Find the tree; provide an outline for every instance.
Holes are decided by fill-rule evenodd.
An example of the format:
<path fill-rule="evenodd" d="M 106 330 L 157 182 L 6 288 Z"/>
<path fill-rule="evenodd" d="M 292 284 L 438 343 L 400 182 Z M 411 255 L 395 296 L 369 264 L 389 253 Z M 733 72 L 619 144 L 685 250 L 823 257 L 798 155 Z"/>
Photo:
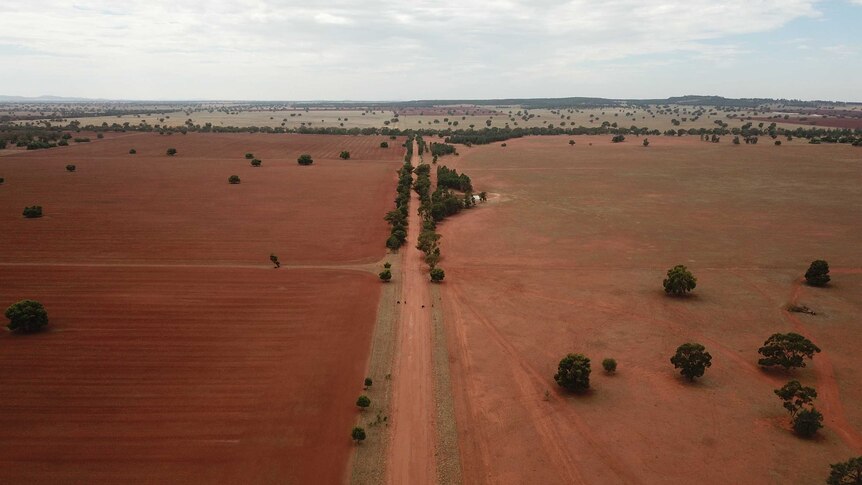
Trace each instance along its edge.
<path fill-rule="evenodd" d="M 827 485 L 862 485 L 862 456 L 852 458 L 845 462 L 830 465 L 831 471 L 829 476 L 826 481 Z"/>
<path fill-rule="evenodd" d="M 340 158 L 345 160 L 350 159 L 350 155 L 349 151 L 341 151 L 341 152 L 339 155 Z"/>
<path fill-rule="evenodd" d="M 819 353 L 822 350 L 804 336 L 794 333 L 781 334 L 777 333 L 770 336 L 757 351 L 764 357 L 758 360 L 758 365 L 766 367 L 778 365 L 784 367 L 786 371 L 792 367 L 806 367 L 804 360 L 806 357 L 812 359 L 815 353 Z"/>
<path fill-rule="evenodd" d="M 794 380 L 784 385 L 782 388 L 774 390 L 775 394 L 784 401 L 783 406 L 790 414 L 792 418 L 801 410 L 806 406 L 811 404 L 817 396 L 815 388 L 802 386 L 798 381 Z"/>
<path fill-rule="evenodd" d="M 360 443 L 366 439 L 366 433 L 363 427 L 354 427 L 351 432 L 351 437 L 356 443 Z"/>
<path fill-rule="evenodd" d="M 357 400 L 356 405 L 359 407 L 364 409 L 369 407 L 371 403 L 371 400 L 365 395 L 361 395 Z"/>
<path fill-rule="evenodd" d="M 685 265 L 677 265 L 667 271 L 667 278 L 663 280 L 664 289 L 666 293 L 678 296 L 683 295 L 688 292 L 693 290 L 696 286 L 697 279 L 687 269 Z"/>
<path fill-rule="evenodd" d="M 389 146 L 388 142 L 384 141 L 380 143 L 380 148 L 389 148 Z"/>
<path fill-rule="evenodd" d="M 487 200 L 487 192 L 483 191 L 479 193 L 479 197 L 481 202 L 486 202 Z"/>
<path fill-rule="evenodd" d="M 612 142 L 615 143 L 619 143 L 625 141 L 625 136 L 620 134 L 619 135 L 615 135 L 612 139 Z"/>
<path fill-rule="evenodd" d="M 311 165 L 313 162 L 311 155 L 307 154 L 302 154 L 297 160 L 298 164 L 304 166 Z"/>
<path fill-rule="evenodd" d="M 740 144 L 740 140 L 738 136 L 735 136 L 732 141 L 732 142 L 734 145 L 738 145 Z"/>
<path fill-rule="evenodd" d="M 774 145 L 777 146 L 781 146 L 782 144 L 781 140 L 775 140 Z"/>
<path fill-rule="evenodd" d="M 168 148 L 166 152 L 168 156 L 173 156 L 177 153 L 177 149 L 175 148 Z"/>
<path fill-rule="evenodd" d="M 809 409 L 802 409 L 795 417 L 792 422 L 793 430 L 799 435 L 806 438 L 812 437 L 822 426 L 823 417 L 821 413 L 814 408 Z"/>
<path fill-rule="evenodd" d="M 129 154 L 137 154 L 136 149 L 133 148 L 129 150 Z"/>
<path fill-rule="evenodd" d="M 43 214 L 42 210 L 42 206 L 37 206 L 29 206 L 24 208 L 23 213 L 24 218 L 40 218 Z"/>
<path fill-rule="evenodd" d="M 680 369 L 680 374 L 692 381 L 697 377 L 702 377 L 706 369 L 711 366 L 711 355 L 706 351 L 704 346 L 698 343 L 685 343 L 678 347 L 675 354 L 670 360 L 674 367 Z"/>
<path fill-rule="evenodd" d="M 805 278 L 808 285 L 820 287 L 825 285 L 830 281 L 829 270 L 829 266 L 827 262 L 823 260 L 815 260 L 810 265 L 805 274 Z"/>
<path fill-rule="evenodd" d="M 570 391 L 583 391 L 589 389 L 589 379 L 591 371 L 590 366 L 590 359 L 582 354 L 575 354 L 569 353 L 559 363 L 557 372 L 554 376 L 554 380 L 562 387 Z"/>
<path fill-rule="evenodd" d="M 391 263 L 389 262 L 385 262 L 384 265 L 383 265 L 385 269 L 387 269 L 391 268 Z"/>
<path fill-rule="evenodd" d="M 281 264 L 280 265 L 279 259 L 277 255 L 271 253 L 270 258 L 269 256 L 270 261 L 275 265 L 273 266 L 277 269 L 280 268 Z"/>
<path fill-rule="evenodd" d="M 602 364 L 604 370 L 609 373 L 614 373 L 616 370 L 617 366 L 617 362 L 612 358 L 607 358 L 603 359 Z"/>
<path fill-rule="evenodd" d="M 254 153 L 246 153 L 245 156 L 246 159 L 251 160 L 255 158 L 253 154 Z"/>
<path fill-rule="evenodd" d="M 65 168 L 67 172 L 75 172 L 76 170 L 76 166 L 73 164 L 67 164 Z"/>
<path fill-rule="evenodd" d="M 9 306 L 5 312 L 5 317 L 11 321 L 6 327 L 13 332 L 19 331 L 22 333 L 33 333 L 38 331 L 48 324 L 48 316 L 44 307 L 40 302 L 33 300 L 23 300 Z"/>
<path fill-rule="evenodd" d="M 260 167 L 262 163 L 263 162 L 259 159 L 252 159 L 250 163 L 252 167 Z"/>
<path fill-rule="evenodd" d="M 400 238 L 394 234 L 387 239 L 386 244 L 387 248 L 394 250 L 399 249 L 402 244 L 402 242 Z"/>
<path fill-rule="evenodd" d="M 573 146 L 577 143 L 573 140 L 569 140 L 568 143 L 571 146 Z"/>
<path fill-rule="evenodd" d="M 380 272 L 378 276 L 379 276 L 380 280 L 384 282 L 388 282 L 391 280 L 392 276 L 391 271 L 388 269 L 384 269 L 384 271 Z"/>
<path fill-rule="evenodd" d="M 0 184 L 1 186 L 4 182 L 5 184 L 5 178 L 1 177 L 0 178 Z"/>
<path fill-rule="evenodd" d="M 370 377 L 366 377 L 364 380 L 364 386 L 367 388 L 372 386 L 373 382 L 371 378 Z"/>
<path fill-rule="evenodd" d="M 435 283 L 439 283 L 443 281 L 445 277 L 445 273 L 443 269 L 438 267 L 435 267 L 430 270 L 430 275 L 431 281 Z"/>
<path fill-rule="evenodd" d="M 648 147 L 650 143 L 648 139 L 646 137 L 641 144 L 645 147 Z"/>

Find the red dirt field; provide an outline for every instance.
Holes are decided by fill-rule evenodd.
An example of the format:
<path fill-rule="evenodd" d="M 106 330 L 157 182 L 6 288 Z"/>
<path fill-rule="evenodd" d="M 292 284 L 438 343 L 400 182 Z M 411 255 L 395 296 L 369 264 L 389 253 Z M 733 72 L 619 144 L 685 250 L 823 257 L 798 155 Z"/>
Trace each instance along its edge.
<path fill-rule="evenodd" d="M 823 483 L 831 464 L 862 453 L 862 355 L 857 348 L 862 339 L 862 252 L 858 208 L 862 206 L 862 152 L 853 147 L 797 144 L 739 146 L 703 143 L 696 139 L 654 137 L 646 149 L 635 136 L 621 144 L 610 144 L 610 137 L 574 137 L 578 144 L 570 148 L 567 137 L 531 137 L 483 147 L 459 148 L 460 157 L 445 157 L 438 162 L 467 172 L 477 190 L 488 190 L 490 201 L 439 225 L 446 281 L 442 286 L 464 483 L 777 483 Z M 823 349 L 806 368 L 787 373 L 763 371 L 756 365 L 757 349 L 772 332 L 803 332 Z M 826 417 L 819 438 L 805 441 L 790 433 L 787 414 L 772 391 L 793 378 L 818 389 L 817 407 Z M 582 352 L 592 359 L 591 392 L 581 396 L 562 393 L 552 379 L 558 362 L 567 352 Z M 713 356 L 713 366 L 695 384 L 685 382 L 668 361 L 675 348 L 686 341 L 700 341 Z M 685 263 L 699 279 L 691 298 L 666 298 L 660 285 L 667 268 Z M 811 260 L 825 258 L 832 266 L 833 285 L 820 290 L 798 282 Z M 792 300 L 810 306 L 818 315 L 787 314 L 782 307 Z M 605 375 L 600 366 L 604 357 L 614 357 L 620 364 L 616 375 Z"/>
<path fill-rule="evenodd" d="M 268 264 L 269 253 L 277 253 L 283 263 L 375 262 L 382 255 L 389 228 L 380 216 L 390 208 L 396 170 L 403 155 L 402 148 L 379 149 L 379 142 L 389 138 L 303 135 L 196 134 L 165 136 L 145 133 L 114 136 L 71 147 L 24 152 L 0 158 L 0 176 L 7 180 L 0 188 L 1 262 L 138 262 L 143 261 L 211 263 L 238 262 Z M 22 219 L 21 212 L 28 205 L 42 205 L 46 216 L 37 220 Z M 295 162 L 300 153 L 310 153 L 316 159 L 313 166 L 301 167 Z M 264 161 L 262 167 L 253 169 L 243 155 L 248 151 Z M 342 149 L 350 150 L 353 159 L 345 161 L 336 158 Z M 226 178 L 239 174 L 243 183 L 229 186 Z M 64 166 L 69 163 L 77 165 L 77 173 L 66 173 Z M 167 147 L 177 148 L 178 154 L 172 158 L 165 155 Z M 136 155 L 127 154 L 130 148 L 138 150 Z"/>

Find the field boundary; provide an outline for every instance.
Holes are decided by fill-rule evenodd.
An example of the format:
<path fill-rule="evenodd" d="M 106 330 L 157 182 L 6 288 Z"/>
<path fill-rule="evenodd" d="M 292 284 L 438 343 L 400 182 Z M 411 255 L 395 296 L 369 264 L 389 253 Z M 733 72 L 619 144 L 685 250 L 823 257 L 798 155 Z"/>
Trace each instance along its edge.
<path fill-rule="evenodd" d="M 449 359 L 446 329 L 444 323 L 442 301 L 438 285 L 432 285 L 431 290 L 432 312 L 432 348 L 434 371 L 434 396 L 436 412 L 436 433 L 437 483 L 447 485 L 458 485 L 462 483 L 459 441 L 454 405 L 454 398 L 449 366 Z"/>

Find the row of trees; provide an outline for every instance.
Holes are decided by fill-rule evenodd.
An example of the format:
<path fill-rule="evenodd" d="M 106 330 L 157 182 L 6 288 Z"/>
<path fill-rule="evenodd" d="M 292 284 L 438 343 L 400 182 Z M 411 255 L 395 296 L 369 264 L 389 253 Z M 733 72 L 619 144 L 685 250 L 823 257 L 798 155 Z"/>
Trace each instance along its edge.
<path fill-rule="evenodd" d="M 387 213 L 384 218 L 390 225 L 391 230 L 390 235 L 386 242 L 386 246 L 392 250 L 396 250 L 402 246 L 406 241 L 407 235 L 410 194 L 411 187 L 413 180 L 412 176 L 413 168 L 409 156 L 406 155 L 404 163 L 398 172 L 398 182 L 396 190 L 395 209 Z M 408 155 L 412 154 L 412 140 L 408 138 Z"/>
<path fill-rule="evenodd" d="M 465 192 L 473 192 L 473 187 L 470 177 L 465 174 L 458 174 L 455 169 L 450 169 L 445 166 L 439 166 L 437 169 L 437 183 L 438 187 L 448 188 Z"/>
<path fill-rule="evenodd" d="M 667 271 L 666 277 L 663 281 L 664 291 L 668 294 L 676 296 L 682 296 L 695 289 L 697 284 L 697 278 L 689 271 L 685 265 L 677 265 Z M 827 285 L 831 279 L 829 275 L 829 266 L 827 261 L 823 260 L 816 260 L 810 263 L 809 267 L 806 271 L 804 277 L 808 285 L 820 287 Z"/>

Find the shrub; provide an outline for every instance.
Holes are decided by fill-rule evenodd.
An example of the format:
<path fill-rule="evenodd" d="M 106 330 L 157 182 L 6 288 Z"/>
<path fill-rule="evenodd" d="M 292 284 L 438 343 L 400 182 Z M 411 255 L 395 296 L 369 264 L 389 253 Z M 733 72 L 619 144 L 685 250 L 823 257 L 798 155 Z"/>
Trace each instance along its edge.
<path fill-rule="evenodd" d="M 614 143 L 619 143 L 625 141 L 625 136 L 620 134 L 618 135 L 613 136 L 612 141 Z"/>
<path fill-rule="evenodd" d="M 648 139 L 645 138 L 642 143 L 642 144 L 644 147 L 648 147 L 650 143 Z"/>
<path fill-rule="evenodd" d="M 77 143 L 83 143 L 90 142 L 90 139 L 87 137 L 77 137 L 73 140 Z"/>
<path fill-rule="evenodd" d="M 502 143 L 501 146 L 502 147 L 507 147 L 507 144 L 506 143 Z"/>
<path fill-rule="evenodd" d="M 435 267 L 430 270 L 430 277 L 432 282 L 437 283 L 442 282 L 445 277 L 445 273 L 443 269 L 438 267 Z"/>
<path fill-rule="evenodd" d="M 4 182 L 5 184 L 5 178 L 1 177 L 0 178 L 0 184 L 1 186 Z"/>
<path fill-rule="evenodd" d="M 702 377 L 706 368 L 711 367 L 711 355 L 706 351 L 704 346 L 698 343 L 686 343 L 678 347 L 674 356 L 670 360 L 674 367 L 680 369 L 680 374 L 692 381 L 697 377 Z"/>
<path fill-rule="evenodd" d="M 241 181 L 239 176 L 235 175 L 231 175 L 228 179 L 229 184 L 239 184 Z"/>
<path fill-rule="evenodd" d="M 19 331 L 23 333 L 33 333 L 38 331 L 48 324 L 48 316 L 44 307 L 40 302 L 32 300 L 23 300 L 9 306 L 5 312 L 5 317 L 11 321 L 7 326 L 9 330 L 14 332 Z"/>
<path fill-rule="evenodd" d="M 605 358 L 602 362 L 602 366 L 605 371 L 609 373 L 614 373 L 616 370 L 617 366 L 617 362 L 612 358 Z"/>
<path fill-rule="evenodd" d="M 806 438 L 812 437 L 822 426 L 823 417 L 821 413 L 814 408 L 809 409 L 803 409 L 796 415 L 792 422 L 793 430 L 799 435 Z"/>
<path fill-rule="evenodd" d="M 373 383 L 372 379 L 370 377 L 366 377 L 364 380 L 364 385 L 367 389 L 367 387 L 371 387 Z"/>
<path fill-rule="evenodd" d="M 251 153 L 246 153 L 245 156 L 246 159 L 250 160 L 254 159 L 254 155 Z"/>
<path fill-rule="evenodd" d="M 263 162 L 259 159 L 252 159 L 250 163 L 252 167 L 260 167 L 262 163 Z"/>
<path fill-rule="evenodd" d="M 298 164 L 304 166 L 311 165 L 313 162 L 311 155 L 307 154 L 302 154 L 297 160 Z"/>
<path fill-rule="evenodd" d="M 791 333 L 785 334 L 777 333 L 770 336 L 757 351 L 764 357 L 758 360 L 758 364 L 765 367 L 778 365 L 784 367 L 786 371 L 792 367 L 806 367 L 804 360 L 806 357 L 812 359 L 815 353 L 822 351 L 813 343 L 803 336 L 795 333 Z"/>
<path fill-rule="evenodd" d="M 0 139 L 0 149 L 6 149 L 7 145 L 7 141 L 4 139 Z"/>
<path fill-rule="evenodd" d="M 389 146 L 388 142 L 384 141 L 380 143 L 380 148 L 389 148 Z"/>
<path fill-rule="evenodd" d="M 815 260 L 810 265 L 805 274 L 805 278 L 808 285 L 815 286 L 825 286 L 830 280 L 828 263 L 823 260 Z"/>
<path fill-rule="evenodd" d="M 129 150 L 129 154 L 137 154 L 136 149 L 133 148 Z"/>
<path fill-rule="evenodd" d="M 24 218 L 37 218 L 42 217 L 43 213 L 42 212 L 42 206 L 29 206 L 24 208 L 23 213 Z"/>
<path fill-rule="evenodd" d="M 102 133 L 97 133 L 97 137 L 98 139 L 102 139 L 104 138 L 104 134 Z"/>
<path fill-rule="evenodd" d="M 361 408 L 367 408 L 370 406 L 371 402 L 370 398 L 364 395 L 361 395 L 357 400 L 356 405 Z"/>
<path fill-rule="evenodd" d="M 783 406 L 790 414 L 793 417 L 806 406 L 812 403 L 817 396 L 817 392 L 814 388 L 802 386 L 798 381 L 794 380 L 784 385 L 782 388 L 773 391 L 783 401 Z"/>
<path fill-rule="evenodd" d="M 67 141 L 68 140 L 63 139 L 58 142 L 58 146 L 67 146 L 69 145 Z"/>
<path fill-rule="evenodd" d="M 366 433 L 363 427 L 354 427 L 351 432 L 351 437 L 356 443 L 360 443 L 366 439 Z"/>
<path fill-rule="evenodd" d="M 385 269 L 387 269 L 391 268 L 391 263 L 387 262 L 385 262 L 383 266 L 384 266 Z"/>
<path fill-rule="evenodd" d="M 734 145 L 738 145 L 740 144 L 740 140 L 738 136 L 735 136 L 732 141 L 732 142 Z"/>
<path fill-rule="evenodd" d="M 388 269 L 386 269 L 378 274 L 379 277 L 381 281 L 386 282 L 390 281 L 392 277 L 391 271 Z"/>
<path fill-rule="evenodd" d="M 350 159 L 350 155 L 349 151 L 342 151 L 339 155 L 340 158 L 345 160 Z"/>
<path fill-rule="evenodd" d="M 829 476 L 826 481 L 827 485 L 857 485 L 862 484 L 862 455 L 851 459 L 845 462 L 830 465 L 831 471 Z"/>
<path fill-rule="evenodd" d="M 166 152 L 167 155 L 169 156 L 173 156 L 177 153 L 177 149 L 173 148 L 168 148 Z"/>
<path fill-rule="evenodd" d="M 782 144 L 783 143 L 779 140 L 775 140 L 774 145 L 777 146 L 781 146 Z"/>
<path fill-rule="evenodd" d="M 273 253 L 272 252 L 269 258 L 269 259 L 276 269 L 280 268 L 281 265 L 278 256 Z"/>
<path fill-rule="evenodd" d="M 67 164 L 65 168 L 67 172 L 75 172 L 76 170 L 76 166 L 73 164 Z"/>
<path fill-rule="evenodd" d="M 677 265 L 667 271 L 667 278 L 663 280 L 664 289 L 666 293 L 678 296 L 683 295 L 688 292 L 693 290 L 696 286 L 697 279 L 687 269 L 685 265 Z"/>
<path fill-rule="evenodd" d="M 570 391 L 583 391 L 589 388 L 590 366 L 590 359 L 582 354 L 573 354 L 569 353 L 559 363 L 557 372 L 554 376 L 554 380 L 562 387 Z"/>
<path fill-rule="evenodd" d="M 576 144 L 575 140 L 569 140 L 568 143 L 570 146 L 574 146 Z"/>

